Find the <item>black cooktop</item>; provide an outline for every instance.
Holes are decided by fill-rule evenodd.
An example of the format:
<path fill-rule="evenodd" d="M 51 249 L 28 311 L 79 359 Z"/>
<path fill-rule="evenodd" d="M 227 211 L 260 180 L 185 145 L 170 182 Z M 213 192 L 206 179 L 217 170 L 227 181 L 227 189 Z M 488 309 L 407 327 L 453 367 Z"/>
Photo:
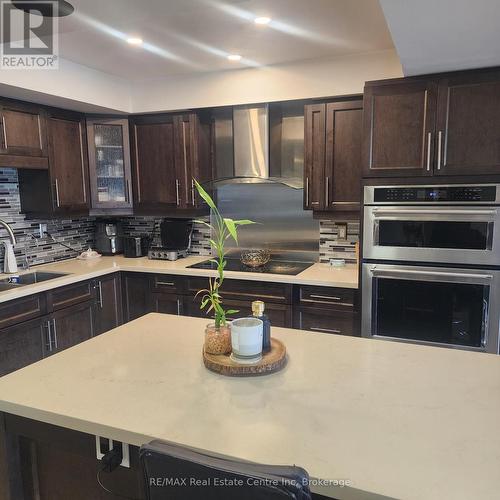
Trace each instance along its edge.
<path fill-rule="evenodd" d="M 244 265 L 239 259 L 229 258 L 228 257 L 225 269 L 227 271 L 233 271 L 257 273 L 266 273 L 286 275 L 296 275 L 313 265 L 311 262 L 285 261 L 272 260 L 263 266 L 254 268 Z M 188 266 L 189 268 L 208 269 L 216 269 L 216 264 L 208 260 Z"/>

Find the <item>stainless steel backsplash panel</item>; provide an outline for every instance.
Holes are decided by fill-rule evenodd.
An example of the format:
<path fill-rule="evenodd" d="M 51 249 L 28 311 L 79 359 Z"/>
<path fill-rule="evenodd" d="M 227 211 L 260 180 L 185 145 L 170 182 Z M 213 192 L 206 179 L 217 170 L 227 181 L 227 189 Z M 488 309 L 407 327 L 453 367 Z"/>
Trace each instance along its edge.
<path fill-rule="evenodd" d="M 223 216 L 235 219 L 251 219 L 259 224 L 242 227 L 239 232 L 239 247 L 231 239 L 227 240 L 227 247 L 231 256 L 239 257 L 241 250 L 255 248 L 266 248 L 272 253 L 274 259 L 317 262 L 319 258 L 319 222 L 313 219 L 312 212 L 303 210 L 303 190 L 291 188 L 281 184 L 236 184 L 217 187 L 216 195 L 218 207 Z"/>

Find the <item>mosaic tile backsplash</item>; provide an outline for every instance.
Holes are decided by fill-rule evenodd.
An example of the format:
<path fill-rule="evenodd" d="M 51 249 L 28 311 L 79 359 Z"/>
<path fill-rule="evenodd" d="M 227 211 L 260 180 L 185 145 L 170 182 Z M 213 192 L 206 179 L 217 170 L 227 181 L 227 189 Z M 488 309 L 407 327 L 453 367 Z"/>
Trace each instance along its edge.
<path fill-rule="evenodd" d="M 29 220 L 20 211 L 20 204 L 17 169 L 0 168 L 0 217 L 11 225 L 17 238 L 15 253 L 19 267 L 25 267 L 26 261 L 31 265 L 47 263 L 74 257 L 87 248 L 94 245 L 95 218 L 76 218 L 57 220 Z M 354 244 L 359 240 L 359 222 L 347 222 L 347 240 L 338 240 L 338 228 L 335 221 L 323 219 L 320 223 L 320 262 L 328 262 L 330 258 L 343 258 L 349 263 L 356 263 Z M 155 221 L 161 218 L 141 216 L 122 217 L 123 230 L 125 234 L 136 235 L 151 233 Z M 195 223 L 192 238 L 191 255 L 211 256 L 209 229 L 204 224 Z M 36 239 L 32 236 L 37 232 L 39 223 L 46 223 L 49 231 L 57 241 L 68 245 L 71 250 L 48 238 Z M 0 273 L 3 269 L 4 246 L 0 244 Z M 0 227 L 0 241 L 8 238 L 6 231 Z"/>
<path fill-rule="evenodd" d="M 159 223 L 161 218 L 149 216 L 132 216 L 130 217 L 124 217 L 121 219 L 123 231 L 125 235 L 136 236 L 146 234 L 150 235 L 153 230 L 155 222 Z M 207 256 L 211 256 L 210 239 L 210 231 L 208 227 L 202 224 L 195 222 L 193 228 L 192 239 L 190 253 L 192 255 Z M 157 227 L 155 235 L 154 245 L 160 245 L 160 240 L 159 227 Z M 209 217 L 200 219 L 209 221 Z"/>
<path fill-rule="evenodd" d="M 338 240 L 338 227 L 335 221 L 329 220 L 320 220 L 320 263 L 328 263 L 330 258 L 338 258 L 345 259 L 346 263 L 356 263 L 355 243 L 359 241 L 359 237 L 360 225 L 359 221 L 351 221 L 347 222 L 347 238 L 344 240 Z"/>
<path fill-rule="evenodd" d="M 20 203 L 17 170 L 8 168 L 0 168 L 0 217 L 10 224 L 14 231 L 17 241 L 15 248 L 15 254 L 19 266 L 25 266 L 27 260 L 32 265 L 46 263 L 74 257 L 89 246 L 93 246 L 95 227 L 93 218 L 81 218 L 58 220 L 29 220 L 20 211 Z M 37 231 L 39 223 L 46 223 L 48 232 L 52 234 L 56 240 L 70 246 L 73 251 L 45 237 L 41 239 L 34 239 L 32 235 Z M 0 245 L 0 272 L 3 272 L 4 245 Z M 7 231 L 0 227 L 0 240 L 8 239 Z"/>

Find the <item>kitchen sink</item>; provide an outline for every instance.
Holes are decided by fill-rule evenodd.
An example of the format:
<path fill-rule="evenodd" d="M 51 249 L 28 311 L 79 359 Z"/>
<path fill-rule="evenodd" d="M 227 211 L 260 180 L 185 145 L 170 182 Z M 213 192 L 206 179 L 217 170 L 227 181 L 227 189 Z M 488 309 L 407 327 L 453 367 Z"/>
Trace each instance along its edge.
<path fill-rule="evenodd" d="M 5 278 L 0 281 L 0 291 L 6 290 L 25 285 L 33 284 L 38 283 L 45 281 L 55 279 L 67 275 L 67 273 L 48 272 L 40 271 L 33 272 L 21 275 L 18 277 L 17 282 L 11 282 L 12 278 Z"/>

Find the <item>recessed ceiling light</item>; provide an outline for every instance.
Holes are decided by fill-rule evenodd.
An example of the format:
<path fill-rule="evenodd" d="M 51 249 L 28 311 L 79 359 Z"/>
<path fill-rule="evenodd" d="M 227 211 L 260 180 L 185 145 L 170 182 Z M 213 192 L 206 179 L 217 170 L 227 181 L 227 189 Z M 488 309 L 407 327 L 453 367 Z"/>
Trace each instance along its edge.
<path fill-rule="evenodd" d="M 127 38 L 127 42 L 132 45 L 142 45 L 143 41 L 141 38 L 137 37 L 129 37 L 131 38 Z"/>
<path fill-rule="evenodd" d="M 271 18 L 267 17 L 258 17 L 254 19 L 255 24 L 264 25 L 266 25 L 270 23 L 271 22 Z"/>
<path fill-rule="evenodd" d="M 232 54 L 227 56 L 227 59 L 231 61 L 240 61 L 242 57 L 241 55 L 236 54 Z"/>

